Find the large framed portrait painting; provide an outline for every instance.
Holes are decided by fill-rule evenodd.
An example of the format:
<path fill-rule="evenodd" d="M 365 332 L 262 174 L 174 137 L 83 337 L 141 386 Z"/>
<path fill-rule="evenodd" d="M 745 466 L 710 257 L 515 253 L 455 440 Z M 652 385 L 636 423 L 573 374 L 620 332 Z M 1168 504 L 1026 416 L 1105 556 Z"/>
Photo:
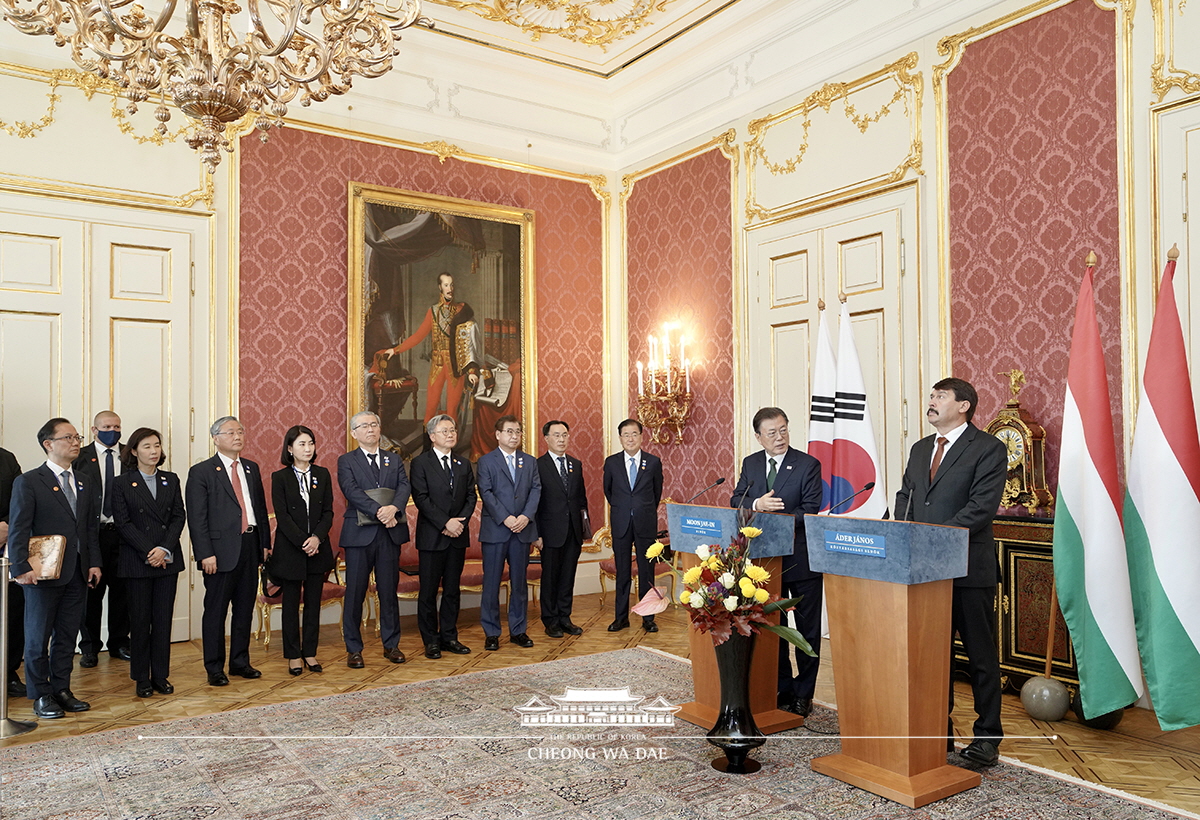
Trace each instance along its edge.
<path fill-rule="evenodd" d="M 536 385 L 533 276 L 534 211 L 354 183 L 349 184 L 349 413 L 372 410 L 382 418 L 383 446 L 408 459 L 430 446 L 424 425 L 443 412 L 457 419 L 457 452 L 473 461 L 497 446 L 493 427 L 497 418 L 510 413 L 523 421 L 534 417 Z"/>

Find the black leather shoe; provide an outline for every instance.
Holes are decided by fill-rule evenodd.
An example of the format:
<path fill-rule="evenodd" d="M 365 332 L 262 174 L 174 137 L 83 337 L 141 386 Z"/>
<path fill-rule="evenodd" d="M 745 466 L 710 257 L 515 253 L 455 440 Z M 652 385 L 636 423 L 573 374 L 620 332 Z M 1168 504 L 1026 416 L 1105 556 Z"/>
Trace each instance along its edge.
<path fill-rule="evenodd" d="M 310 663 L 306 660 L 304 660 L 304 666 L 308 668 L 311 672 L 318 673 L 323 673 L 323 668 L 321 664 L 317 662 Z"/>
<path fill-rule="evenodd" d="M 154 679 L 152 678 L 150 682 L 153 689 L 158 692 L 165 695 L 170 695 L 175 691 L 173 685 L 166 679 Z"/>
<path fill-rule="evenodd" d="M 811 712 L 812 706 L 812 702 L 811 698 L 798 698 L 793 701 L 791 711 L 801 716 L 807 717 Z"/>
<path fill-rule="evenodd" d="M 347 665 L 349 668 L 358 669 L 364 668 L 364 661 L 361 652 L 350 652 L 347 656 Z"/>
<path fill-rule="evenodd" d="M 53 694 L 53 698 L 64 711 L 69 712 L 82 712 L 90 710 L 90 703 L 77 699 L 69 689 L 63 689 Z"/>
<path fill-rule="evenodd" d="M 455 654 L 463 655 L 471 653 L 471 649 L 458 641 L 456 640 L 442 643 L 441 648 L 446 650 Z"/>
<path fill-rule="evenodd" d="M 212 686 L 226 686 L 229 684 L 229 680 L 225 673 L 221 671 L 208 674 L 208 683 Z"/>
<path fill-rule="evenodd" d="M 56 719 L 65 717 L 65 712 L 51 695 L 45 695 L 37 698 L 34 703 L 33 710 L 35 716 L 45 719 Z"/>
<path fill-rule="evenodd" d="M 98 664 L 98 657 L 96 654 L 88 653 L 82 653 L 80 660 L 80 668 L 95 668 Z"/>
<path fill-rule="evenodd" d="M 579 635 L 583 634 L 583 629 L 568 621 L 567 623 L 561 625 L 562 630 L 567 634 L 572 635 Z"/>
<path fill-rule="evenodd" d="M 297 666 L 293 666 L 289 665 L 288 670 L 289 674 L 293 676 L 298 676 L 302 674 L 304 668 L 303 665 Z"/>
<path fill-rule="evenodd" d="M 424 653 L 426 658 L 433 659 L 440 659 L 441 655 L 440 646 L 437 644 L 426 644 Z"/>
<path fill-rule="evenodd" d="M 110 658 L 116 658 L 120 660 L 127 661 L 131 660 L 131 656 L 129 648 L 122 646 L 118 646 L 117 648 L 109 650 Z"/>
<path fill-rule="evenodd" d="M 607 628 L 607 631 L 612 632 L 617 632 L 629 628 L 629 622 L 627 618 L 614 620 Z"/>
<path fill-rule="evenodd" d="M 522 633 L 515 635 L 510 635 L 509 642 L 513 643 L 523 648 L 531 648 L 534 646 L 534 642 L 528 637 L 526 633 Z"/>
<path fill-rule="evenodd" d="M 976 739 L 959 752 L 960 756 L 975 763 L 986 766 L 996 765 L 999 756 L 997 744 L 987 740 Z"/>
<path fill-rule="evenodd" d="M 261 677 L 261 672 L 251 666 L 246 666 L 244 667 L 230 667 L 229 674 L 239 676 L 248 679 L 256 679 Z"/>
<path fill-rule="evenodd" d="M 386 659 L 396 664 L 403 664 L 406 659 L 404 653 L 397 647 L 392 647 L 394 648 L 384 650 L 383 655 Z"/>
<path fill-rule="evenodd" d="M 484 646 L 485 650 L 495 651 L 499 649 L 499 636 L 486 636 Z"/>
<path fill-rule="evenodd" d="M 15 673 L 8 679 L 7 685 L 7 689 L 9 697 L 21 697 L 25 696 L 27 691 L 24 684 Z"/>
<path fill-rule="evenodd" d="M 655 633 L 659 631 L 658 627 L 654 620 L 650 619 L 645 619 L 647 620 L 643 620 L 643 629 L 647 632 L 651 633 Z"/>
<path fill-rule="evenodd" d="M 154 693 L 154 689 L 149 681 L 138 681 L 136 684 L 136 696 L 140 698 L 150 698 Z"/>
<path fill-rule="evenodd" d="M 548 637 L 555 638 L 563 638 L 565 633 L 564 633 L 563 629 L 557 626 L 550 626 L 545 628 L 545 633 Z"/>

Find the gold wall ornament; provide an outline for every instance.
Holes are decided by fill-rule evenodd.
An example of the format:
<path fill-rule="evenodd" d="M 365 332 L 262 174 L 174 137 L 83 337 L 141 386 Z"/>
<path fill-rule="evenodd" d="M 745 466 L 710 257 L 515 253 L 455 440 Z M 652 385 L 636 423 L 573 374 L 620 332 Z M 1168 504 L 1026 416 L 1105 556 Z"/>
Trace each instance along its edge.
<path fill-rule="evenodd" d="M 1175 40 L 1176 18 L 1183 18 L 1187 5 L 1186 0 L 1151 0 L 1151 5 L 1154 27 L 1155 56 L 1151 68 L 1151 86 L 1157 102 L 1161 102 L 1172 88 L 1177 88 L 1186 94 L 1200 93 L 1200 72 L 1175 66 L 1176 45 Z"/>
<path fill-rule="evenodd" d="M 437 156 L 440 164 L 444 164 L 446 159 L 461 153 L 461 149 L 457 146 L 441 140 L 425 142 L 422 147 Z"/>
<path fill-rule="evenodd" d="M 0 129 L 9 135 L 22 139 L 35 137 L 38 132 L 46 128 L 54 122 L 54 116 L 57 103 L 63 99 L 56 92 L 61 79 L 56 73 L 50 78 L 50 87 L 47 93 L 48 105 L 45 113 L 39 119 L 32 121 L 14 121 L 11 125 L 0 119 Z"/>
<path fill-rule="evenodd" d="M 920 112 L 923 95 L 923 74 L 915 71 L 919 58 L 918 52 L 911 52 L 902 58 L 858 79 L 844 83 L 827 83 L 812 93 L 799 104 L 783 112 L 752 120 L 747 127 L 750 138 L 745 144 L 748 175 L 746 214 L 748 220 L 767 219 L 802 206 L 806 201 L 800 200 L 777 207 L 768 207 L 758 201 L 755 169 L 760 163 L 773 177 L 794 174 L 803 163 L 810 147 L 809 136 L 812 125 L 812 113 L 819 108 L 828 114 L 839 101 L 843 115 L 864 135 L 872 126 L 893 114 L 898 104 L 911 124 L 909 151 L 896 167 L 882 176 L 851 186 L 849 190 L 823 193 L 819 199 L 856 195 L 877 186 L 899 182 L 910 169 L 922 175 L 923 142 L 921 137 Z M 773 158 L 767 154 L 766 140 L 769 129 L 801 117 L 801 136 L 792 156 Z M 860 113 L 851 96 L 888 79 L 897 84 L 894 93 L 872 113 Z"/>
<path fill-rule="evenodd" d="M 153 19 L 135 0 L 0 0 L 1 15 L 22 34 L 53 36 L 56 46 L 68 45 L 77 67 L 119 85 L 130 115 L 155 92 L 165 92 L 191 121 L 187 144 L 198 151 L 211 174 L 220 162 L 220 150 L 233 151 L 223 127 L 252 112 L 264 141 L 271 127 L 280 127 L 289 103 L 298 98 L 303 107 L 349 91 L 353 76 L 378 77 L 390 71 L 402 30 L 415 24 L 432 25 L 420 15 L 420 0 L 381 0 L 380 10 L 369 0 L 247 0 L 246 15 L 234 0 L 183 0 L 184 13 L 175 15 L 178 0 L 168 0 Z M 160 124 L 154 129 L 165 138 L 171 110 L 161 102 L 154 113 Z"/>
<path fill-rule="evenodd" d="M 645 26 L 653 24 L 650 16 L 665 9 L 676 0 L 428 0 L 434 3 L 455 9 L 469 11 L 486 20 L 501 22 L 518 28 L 529 35 L 533 43 L 548 34 L 584 44 L 597 46 L 606 51 L 608 45 L 633 34 Z"/>

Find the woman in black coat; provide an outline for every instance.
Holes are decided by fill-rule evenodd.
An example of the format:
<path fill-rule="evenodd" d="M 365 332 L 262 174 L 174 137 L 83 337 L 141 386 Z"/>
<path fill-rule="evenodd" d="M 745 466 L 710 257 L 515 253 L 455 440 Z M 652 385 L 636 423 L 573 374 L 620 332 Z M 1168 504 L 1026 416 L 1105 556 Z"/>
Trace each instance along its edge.
<path fill-rule="evenodd" d="M 170 660 L 170 641 L 178 574 L 185 566 L 180 540 L 186 518 L 179 476 L 157 468 L 165 461 L 160 432 L 143 426 L 132 434 L 122 454 L 124 472 L 113 479 L 112 505 L 114 521 L 118 528 L 120 545 L 117 557 L 116 576 L 126 579 L 127 603 L 130 622 L 130 677 L 135 681 L 137 697 L 150 697 L 155 691 L 170 695 L 174 690 L 168 679 Z"/>
<path fill-rule="evenodd" d="M 288 661 L 290 675 L 300 675 L 304 666 L 315 672 L 323 671 L 316 658 L 319 633 L 321 599 L 325 578 L 335 564 L 329 537 L 333 521 L 333 484 L 328 470 L 315 464 L 316 454 L 315 434 L 307 427 L 299 425 L 290 428 L 285 435 L 281 458 L 284 467 L 272 475 L 272 499 L 276 522 L 274 546 L 267 567 L 268 577 L 282 588 L 282 635 L 284 656 Z M 304 612 L 302 637 L 299 612 L 302 598 Z"/>

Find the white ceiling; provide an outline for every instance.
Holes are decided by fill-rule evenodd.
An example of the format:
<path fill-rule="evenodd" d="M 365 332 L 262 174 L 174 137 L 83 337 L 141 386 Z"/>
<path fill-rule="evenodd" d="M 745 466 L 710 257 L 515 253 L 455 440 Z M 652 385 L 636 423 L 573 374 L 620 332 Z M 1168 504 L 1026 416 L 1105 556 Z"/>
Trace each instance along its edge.
<path fill-rule="evenodd" d="M 990 6 L 1018 7 L 1016 0 L 475 0 L 423 0 L 423 11 L 434 27 L 407 29 L 392 71 L 380 79 L 358 80 L 349 94 L 289 114 L 298 119 L 419 142 L 443 140 L 471 151 L 573 171 L 620 172 L 719 132 L 746 117 L 781 110 L 830 79 L 852 79 L 908 52 L 923 38 L 961 29 Z M 51 38 L 22 35 L 0 24 L 0 59 L 45 68 L 72 67 L 67 50 L 54 48 Z M 609 43 L 593 46 L 562 21 L 570 11 L 612 17 L 591 32 Z M 505 20 L 559 24 L 566 34 L 532 32 Z M 639 25 L 615 32 L 618 11 Z"/>

